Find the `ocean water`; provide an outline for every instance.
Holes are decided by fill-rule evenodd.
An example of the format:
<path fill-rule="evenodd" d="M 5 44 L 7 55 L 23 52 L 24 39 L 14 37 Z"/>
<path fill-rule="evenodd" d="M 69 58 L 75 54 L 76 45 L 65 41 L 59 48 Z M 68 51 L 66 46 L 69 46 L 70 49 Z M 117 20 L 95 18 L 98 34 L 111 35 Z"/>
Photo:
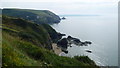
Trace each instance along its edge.
<path fill-rule="evenodd" d="M 97 65 L 102 66 L 118 66 L 118 22 L 117 15 L 95 16 L 78 16 L 72 15 L 74 16 L 66 16 L 65 15 L 66 19 L 61 21 L 59 24 L 56 24 L 50 25 L 59 32 L 64 33 L 68 36 L 68 35 L 78 38 L 82 41 L 91 41 L 92 43 L 91 45 L 87 46 L 77 46 L 72 44 L 72 45 L 73 46 L 68 48 L 69 53 L 67 55 L 72 57 L 78 55 L 82 56 L 83 55 L 88 56 L 93 60 L 94 60 Z M 84 50 L 91 50 L 92 52 L 93 53 L 89 53 Z"/>

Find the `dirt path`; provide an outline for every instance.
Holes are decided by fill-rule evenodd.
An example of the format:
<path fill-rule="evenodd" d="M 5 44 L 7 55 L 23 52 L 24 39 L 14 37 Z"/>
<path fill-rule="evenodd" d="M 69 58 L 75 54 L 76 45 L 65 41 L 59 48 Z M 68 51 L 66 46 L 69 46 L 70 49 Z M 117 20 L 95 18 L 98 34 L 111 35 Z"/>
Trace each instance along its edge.
<path fill-rule="evenodd" d="M 52 46 L 55 53 L 55 54 L 59 55 L 62 51 L 60 47 L 58 47 L 56 43 L 53 43 Z"/>

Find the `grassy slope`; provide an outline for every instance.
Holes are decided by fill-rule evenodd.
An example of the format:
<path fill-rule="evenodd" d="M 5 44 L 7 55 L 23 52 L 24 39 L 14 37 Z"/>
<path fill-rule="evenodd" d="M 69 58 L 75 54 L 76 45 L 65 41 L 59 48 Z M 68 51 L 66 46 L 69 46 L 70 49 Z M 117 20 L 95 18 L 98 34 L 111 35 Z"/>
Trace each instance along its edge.
<path fill-rule="evenodd" d="M 3 27 L 3 30 L 9 32 L 11 35 L 16 36 L 22 37 L 20 38 L 26 41 L 34 43 L 35 45 L 42 46 L 46 48 L 51 49 L 51 42 L 53 41 L 50 41 L 51 39 L 48 33 L 44 28 L 42 25 L 38 25 L 31 22 L 26 21 L 22 19 L 15 18 L 3 17 L 2 19 L 3 25 L 2 23 Z M 7 30 L 11 30 L 15 32 L 11 32 Z"/>
<path fill-rule="evenodd" d="M 48 50 L 49 48 L 45 47 L 49 45 L 50 46 L 48 43 L 52 43 L 48 40 L 51 40 L 49 34 L 45 28 L 41 25 L 38 25 L 24 20 L 15 18 L 3 17 L 3 28 L 2 26 L 3 32 L 2 31 L 3 37 L 2 44 L 3 52 L 2 56 L 3 60 L 3 66 L 45 66 L 43 67 L 50 66 L 55 66 L 59 67 L 66 66 L 88 66 L 85 68 L 96 68 L 96 67 L 93 61 L 88 58 L 89 57 L 84 56 L 78 57 L 78 56 L 74 58 L 70 58 L 66 57 L 58 56 L 51 51 L 53 50 Z M 42 46 L 38 46 L 39 43 Z M 44 40 L 46 40 L 45 41 L 41 41 Z M 30 34 L 33 33 L 35 34 Z M 45 42 L 47 41 L 49 42 Z M 88 67 L 89 66 L 91 67 Z"/>
<path fill-rule="evenodd" d="M 43 48 L 38 47 L 32 44 L 33 43 L 26 42 L 22 40 L 21 40 L 18 38 L 11 36 L 5 32 L 3 32 L 3 66 L 59 66 L 57 67 L 64 66 L 89 66 L 91 62 L 92 63 L 93 63 L 88 57 L 80 57 L 78 58 L 83 58 L 84 60 L 84 61 L 78 61 L 78 60 L 74 58 L 62 57 L 55 55 L 53 52 Z M 91 68 L 93 68 L 96 66 L 91 66 Z M 87 58 L 87 61 L 85 59 Z M 86 62 L 84 62 L 85 60 Z"/>
<path fill-rule="evenodd" d="M 5 16 L 6 15 L 16 17 L 21 18 L 32 21 L 39 24 L 42 23 L 50 24 L 55 23 L 59 23 L 60 21 L 59 15 L 58 17 L 56 14 L 55 14 L 47 10 L 30 10 L 26 9 L 28 10 L 24 9 L 3 9 L 2 12 Z M 28 17 L 27 18 L 27 16 L 28 16 Z"/>

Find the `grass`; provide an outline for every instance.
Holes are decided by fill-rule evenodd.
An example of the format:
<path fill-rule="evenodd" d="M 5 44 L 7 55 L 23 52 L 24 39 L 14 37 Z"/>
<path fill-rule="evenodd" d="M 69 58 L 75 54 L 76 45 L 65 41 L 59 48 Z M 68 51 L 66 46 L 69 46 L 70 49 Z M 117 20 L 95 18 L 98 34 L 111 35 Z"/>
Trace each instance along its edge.
<path fill-rule="evenodd" d="M 14 37 L 8 35 L 4 33 L 2 34 L 4 34 L 3 37 L 3 41 L 2 46 L 3 50 L 3 54 L 2 59 L 3 57 L 2 61 L 3 59 L 3 66 L 32 66 L 30 65 L 35 66 L 39 65 L 41 64 L 36 61 L 32 59 L 25 54 L 20 51 L 22 50 L 19 50 L 16 48 L 17 44 L 13 42 L 17 39 L 16 38 L 12 38 Z"/>
<path fill-rule="evenodd" d="M 3 45 L 2 43 L 3 47 L 3 66 L 56 66 L 60 67 L 65 66 L 90 66 L 97 67 L 93 64 L 89 64 L 92 63 L 88 61 L 91 61 L 88 57 L 84 57 L 84 59 L 83 57 L 71 58 L 66 57 L 58 56 L 51 51 L 47 50 L 47 49 L 36 46 L 29 42 L 25 42 L 25 41 L 19 39 L 19 36 L 18 38 L 16 37 L 11 36 L 5 32 L 3 32 Z M 78 59 L 83 59 L 87 62 L 81 61 Z"/>

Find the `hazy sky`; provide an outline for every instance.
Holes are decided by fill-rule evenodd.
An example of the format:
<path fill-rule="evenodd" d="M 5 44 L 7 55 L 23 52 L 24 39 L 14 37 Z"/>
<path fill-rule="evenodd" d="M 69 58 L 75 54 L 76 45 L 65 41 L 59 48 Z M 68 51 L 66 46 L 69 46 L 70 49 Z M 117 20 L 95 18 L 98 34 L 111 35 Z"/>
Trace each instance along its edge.
<path fill-rule="evenodd" d="M 2 6 L 0 7 L 5 8 L 9 7 L 12 8 L 23 8 L 34 9 L 45 10 L 49 10 L 56 13 L 57 14 L 61 15 L 62 14 L 81 14 L 85 15 L 83 14 L 87 15 L 87 14 L 91 15 L 95 15 L 108 14 L 117 14 L 118 1 L 120 0 L 2 0 L 2 2 L 0 4 L 2 4 Z"/>
<path fill-rule="evenodd" d="M 79 2 L 116 2 L 120 0 L 1 0 L 4 2 L 76 2 L 74 1 Z"/>

